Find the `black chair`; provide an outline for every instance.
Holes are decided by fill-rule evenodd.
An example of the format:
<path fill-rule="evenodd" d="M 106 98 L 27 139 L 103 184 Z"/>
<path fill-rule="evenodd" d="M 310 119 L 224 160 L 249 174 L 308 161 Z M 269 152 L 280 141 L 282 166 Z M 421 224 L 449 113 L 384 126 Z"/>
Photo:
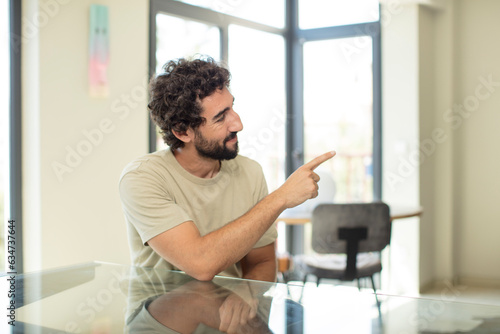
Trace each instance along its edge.
<path fill-rule="evenodd" d="M 304 273 L 304 285 L 309 275 L 315 275 L 317 279 L 318 286 L 321 279 L 334 279 L 344 281 L 358 280 L 358 288 L 360 278 L 370 277 L 374 292 L 376 292 L 373 276 L 382 270 L 380 252 L 390 243 L 391 229 L 390 211 L 387 204 L 380 202 L 373 203 L 339 204 L 320 204 L 314 210 L 312 216 L 312 249 L 318 254 L 297 256 L 294 260 L 296 267 Z"/>

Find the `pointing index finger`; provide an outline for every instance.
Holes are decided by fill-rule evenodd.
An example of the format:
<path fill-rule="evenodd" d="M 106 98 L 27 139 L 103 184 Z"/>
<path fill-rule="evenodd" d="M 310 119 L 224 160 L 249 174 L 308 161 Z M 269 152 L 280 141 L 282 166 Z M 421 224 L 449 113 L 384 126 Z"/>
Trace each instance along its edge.
<path fill-rule="evenodd" d="M 307 168 L 311 170 L 312 170 L 316 169 L 319 165 L 326 161 L 330 159 L 337 154 L 336 153 L 335 151 L 331 151 L 326 153 L 325 153 L 315 158 L 309 162 L 303 165 L 303 167 Z"/>

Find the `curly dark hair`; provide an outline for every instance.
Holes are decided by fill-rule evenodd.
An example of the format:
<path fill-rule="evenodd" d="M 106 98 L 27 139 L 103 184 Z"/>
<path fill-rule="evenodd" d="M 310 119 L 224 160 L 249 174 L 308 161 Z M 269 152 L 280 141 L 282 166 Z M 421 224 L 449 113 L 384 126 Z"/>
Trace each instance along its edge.
<path fill-rule="evenodd" d="M 189 128 L 196 129 L 207 120 L 200 115 L 202 111 L 201 100 L 216 91 L 229 86 L 230 74 L 228 70 L 220 65 L 212 58 L 188 60 L 181 58 L 166 63 L 163 67 L 164 72 L 151 79 L 149 87 L 150 99 L 148 106 L 151 118 L 160 129 L 164 141 L 173 150 L 184 146 L 183 142 L 174 136 L 173 131 L 184 132 Z"/>

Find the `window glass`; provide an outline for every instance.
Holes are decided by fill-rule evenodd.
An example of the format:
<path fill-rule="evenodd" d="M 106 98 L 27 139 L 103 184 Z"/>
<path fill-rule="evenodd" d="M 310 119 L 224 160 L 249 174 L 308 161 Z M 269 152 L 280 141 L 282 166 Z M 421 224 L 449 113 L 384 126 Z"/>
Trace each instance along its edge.
<path fill-rule="evenodd" d="M 285 106 L 284 41 L 282 36 L 267 33 L 230 24 L 229 31 L 229 65 L 232 76 L 231 89 L 235 98 L 235 111 L 240 115 L 244 128 L 239 135 L 240 153 L 258 161 L 263 168 L 270 191 L 274 190 L 284 181 L 285 141 L 285 131 L 286 111 Z"/>
<path fill-rule="evenodd" d="M 164 14 L 156 14 L 157 41 L 156 58 L 156 72 L 160 73 L 164 64 L 170 60 L 185 57 L 189 58 L 198 55 L 207 55 L 212 57 L 217 60 L 220 60 L 220 31 L 218 27 L 201 23 Z M 166 144 L 164 144 L 161 134 L 157 133 L 157 150 L 166 148 Z"/>
<path fill-rule="evenodd" d="M 197 22 L 164 14 L 158 14 L 156 17 L 157 31 L 157 48 L 156 53 L 157 73 L 167 61 L 172 59 L 184 57 L 192 57 L 198 54 L 209 55 L 217 60 L 220 60 L 220 32 L 218 27 Z"/>
<path fill-rule="evenodd" d="M 200 0 L 181 0 L 184 2 L 193 5 L 210 9 L 219 12 L 241 18 L 279 28 L 284 27 L 285 4 L 285 0 L 216 0 L 212 1 Z"/>
<path fill-rule="evenodd" d="M 330 201 L 330 196 L 336 202 L 367 202 L 373 200 L 372 154 L 373 150 L 373 88 L 372 59 L 372 41 L 370 37 L 361 37 L 309 42 L 304 44 L 304 116 L 305 160 L 308 161 L 314 157 L 329 150 L 336 150 L 337 156 L 319 167 L 317 171 L 323 173 L 320 183 L 320 197 L 329 194 L 326 200 Z"/>
<path fill-rule="evenodd" d="M 9 219 L 8 214 L 9 200 L 8 202 L 9 184 L 9 157 L 8 140 L 9 136 L 10 82 L 10 74 L 9 39 L 7 38 L 9 35 L 9 3 L 3 0 L 0 5 L 0 34 L 3 38 L 0 39 L 0 72 L 5 74 L 0 76 L 0 130 L 0 272 L 5 271 L 5 222 Z"/>
<path fill-rule="evenodd" d="M 299 28 L 306 29 L 344 25 L 368 22 L 379 21 L 379 0 L 299 0 Z"/>

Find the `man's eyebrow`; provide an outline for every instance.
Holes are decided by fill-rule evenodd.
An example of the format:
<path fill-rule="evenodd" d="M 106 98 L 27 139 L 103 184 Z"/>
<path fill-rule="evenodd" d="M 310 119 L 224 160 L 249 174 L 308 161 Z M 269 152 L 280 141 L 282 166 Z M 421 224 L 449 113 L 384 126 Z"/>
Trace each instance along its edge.
<path fill-rule="evenodd" d="M 229 107 L 227 107 L 221 111 L 214 116 L 213 119 L 214 120 L 218 119 L 219 118 L 226 112 L 229 110 Z"/>
<path fill-rule="evenodd" d="M 227 107 L 225 108 L 221 111 L 216 114 L 212 119 L 215 120 L 219 118 L 226 112 L 231 108 Z M 233 96 L 233 104 L 235 99 Z"/>

